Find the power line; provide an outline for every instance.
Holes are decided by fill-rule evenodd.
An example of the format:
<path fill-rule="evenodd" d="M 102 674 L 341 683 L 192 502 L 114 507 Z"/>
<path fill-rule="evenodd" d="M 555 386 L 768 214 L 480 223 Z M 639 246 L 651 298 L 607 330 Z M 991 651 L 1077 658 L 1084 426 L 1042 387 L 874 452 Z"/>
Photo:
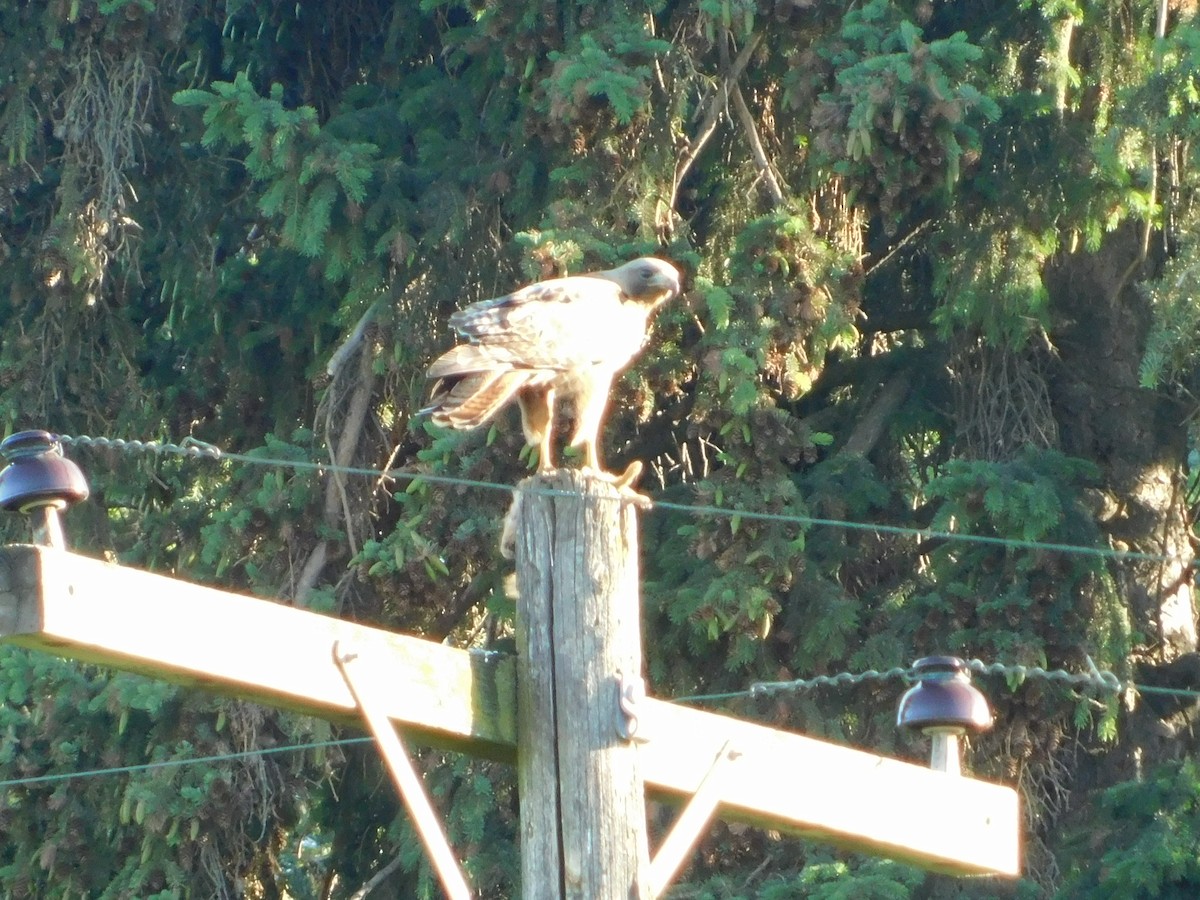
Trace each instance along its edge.
<path fill-rule="evenodd" d="M 372 737 L 352 738 L 284 745 L 275 747 L 145 763 L 125 766 L 94 769 L 27 777 L 0 781 L 0 789 L 38 784 L 59 782 L 81 778 L 126 774 L 164 768 L 206 763 L 212 763 L 273 754 L 351 745 L 372 742 Z"/>
<path fill-rule="evenodd" d="M 166 454 L 202 458 L 220 459 L 228 454 L 214 445 L 189 437 L 179 444 L 170 442 L 151 440 L 147 441 L 116 438 L 52 434 L 53 440 L 67 445 L 113 449 L 123 452 L 146 452 L 161 455 Z"/>
<path fill-rule="evenodd" d="M 969 670 L 979 675 L 1004 677 L 1017 683 L 1037 679 L 1084 688 L 1091 688 L 1101 693 L 1120 694 L 1130 690 L 1143 694 L 1155 694 L 1200 699 L 1200 690 L 1161 687 L 1124 681 L 1111 671 L 1099 670 L 1089 656 L 1087 660 L 1089 671 L 1080 673 L 1059 669 L 1049 670 L 1042 667 L 994 662 L 988 663 L 974 658 L 967 663 Z M 785 681 L 765 681 L 752 683 L 748 689 L 720 693 L 691 695 L 673 698 L 672 702 L 684 704 L 711 702 L 745 698 L 758 698 L 810 690 L 817 688 L 860 684 L 867 681 L 901 680 L 909 684 L 918 680 L 916 669 L 898 666 L 882 671 L 871 669 L 857 673 L 846 672 Z"/>
<path fill-rule="evenodd" d="M 808 527 L 827 527 L 917 538 L 921 541 L 942 540 L 996 546 L 1008 549 L 1039 550 L 1105 559 L 1154 562 L 1192 562 L 1181 554 L 1160 554 L 975 534 L 923 528 L 717 506 L 653 500 L 651 509 L 676 511 L 695 516 L 705 515 L 740 520 L 764 521 Z M 198 459 L 225 460 L 245 464 L 323 473 L 334 473 L 383 480 L 416 481 L 512 493 L 517 490 L 544 496 L 570 496 L 572 492 L 547 488 L 520 488 L 495 482 L 397 469 L 379 469 L 305 460 L 293 460 L 225 451 L 213 445 L 190 438 L 179 444 L 162 441 L 145 441 L 103 437 L 54 435 L 55 440 L 68 445 L 114 449 L 118 451 L 176 455 Z"/>
<path fill-rule="evenodd" d="M 689 512 L 693 514 L 725 515 L 731 517 L 803 524 L 915 537 L 923 540 L 945 540 L 994 545 L 1012 549 L 1034 549 L 1100 557 L 1159 562 L 1182 560 L 1181 554 L 1163 555 L 1022 539 L 1008 538 L 932 529 L 805 516 L 727 509 L 715 506 L 689 505 L 655 501 L 654 507 Z"/>
<path fill-rule="evenodd" d="M 1043 680 L 1081 687 L 1091 687 L 1102 693 L 1122 693 L 1130 689 L 1143 694 L 1158 694 L 1200 700 L 1200 690 L 1160 687 L 1123 681 L 1110 671 L 1097 669 L 1089 658 L 1090 672 L 1076 673 L 1061 669 L 1048 670 L 1042 667 L 1008 664 L 971 659 L 967 664 L 970 671 L 980 675 L 1001 675 L 1010 680 Z M 0 780 L 0 789 L 60 782 L 82 778 L 129 774 L 163 768 L 228 761 L 265 755 L 371 743 L 371 736 L 284 745 L 268 748 L 113 767 L 83 770 L 14 779 Z M 882 671 L 871 669 L 855 673 L 847 671 L 791 681 L 755 682 L 748 689 L 721 693 L 689 695 L 672 698 L 670 702 L 681 704 L 703 703 L 745 698 L 759 698 L 826 687 L 839 687 L 873 681 L 899 680 L 907 684 L 917 681 L 915 669 L 897 666 Z"/>

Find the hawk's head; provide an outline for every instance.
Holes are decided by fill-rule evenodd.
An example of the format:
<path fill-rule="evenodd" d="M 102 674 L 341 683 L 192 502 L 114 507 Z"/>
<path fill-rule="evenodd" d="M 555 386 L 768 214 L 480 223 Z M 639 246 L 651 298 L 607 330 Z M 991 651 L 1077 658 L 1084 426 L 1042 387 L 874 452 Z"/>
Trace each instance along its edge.
<path fill-rule="evenodd" d="M 674 266 L 660 259 L 649 257 L 643 257 L 624 264 L 619 267 L 599 273 L 604 277 L 617 283 L 625 297 L 635 302 L 655 308 L 678 295 L 680 290 L 680 274 Z"/>

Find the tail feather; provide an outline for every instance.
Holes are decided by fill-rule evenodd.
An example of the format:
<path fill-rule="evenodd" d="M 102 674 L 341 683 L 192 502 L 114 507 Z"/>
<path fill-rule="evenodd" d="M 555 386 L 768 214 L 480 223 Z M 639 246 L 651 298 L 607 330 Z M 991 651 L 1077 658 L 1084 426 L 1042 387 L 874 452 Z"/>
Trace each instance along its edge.
<path fill-rule="evenodd" d="M 490 421 L 537 373 L 527 370 L 496 369 L 456 377 L 446 378 L 434 385 L 430 408 L 432 422 L 438 425 L 462 430 L 476 428 Z"/>

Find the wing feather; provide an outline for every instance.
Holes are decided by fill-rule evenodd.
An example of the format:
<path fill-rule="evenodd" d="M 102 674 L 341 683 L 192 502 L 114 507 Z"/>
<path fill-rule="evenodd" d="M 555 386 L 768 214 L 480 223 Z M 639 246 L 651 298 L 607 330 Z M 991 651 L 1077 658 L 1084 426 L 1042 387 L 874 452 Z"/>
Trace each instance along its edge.
<path fill-rule="evenodd" d="M 471 344 L 464 344 L 453 347 L 432 363 L 427 372 L 427 378 L 438 379 L 488 371 L 494 369 L 517 368 L 522 366 L 522 359 L 510 348 Z"/>
<path fill-rule="evenodd" d="M 470 342 L 508 351 L 525 366 L 567 370 L 591 363 L 601 346 L 595 339 L 598 329 L 604 328 L 621 309 L 621 292 L 619 286 L 609 280 L 586 276 L 573 276 L 532 285 L 506 296 L 476 303 L 454 314 L 449 322 Z"/>

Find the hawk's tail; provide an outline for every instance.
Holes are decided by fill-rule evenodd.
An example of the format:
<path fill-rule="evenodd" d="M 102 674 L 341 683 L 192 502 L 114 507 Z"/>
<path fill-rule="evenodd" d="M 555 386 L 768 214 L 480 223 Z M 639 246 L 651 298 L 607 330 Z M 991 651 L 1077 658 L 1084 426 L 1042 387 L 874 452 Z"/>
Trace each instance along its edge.
<path fill-rule="evenodd" d="M 462 430 L 476 428 L 488 422 L 524 387 L 528 385 L 537 373 L 529 370 L 500 369 L 440 378 L 433 386 L 430 405 L 420 412 L 430 414 L 433 424 Z"/>

